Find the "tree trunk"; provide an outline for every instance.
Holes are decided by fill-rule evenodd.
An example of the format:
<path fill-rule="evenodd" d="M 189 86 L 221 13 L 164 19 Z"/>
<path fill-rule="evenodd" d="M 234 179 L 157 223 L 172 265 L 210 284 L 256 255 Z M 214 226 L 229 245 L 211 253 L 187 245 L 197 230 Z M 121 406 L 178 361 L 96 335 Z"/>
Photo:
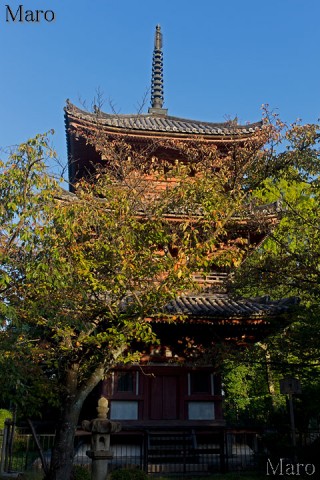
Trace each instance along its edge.
<path fill-rule="evenodd" d="M 46 475 L 49 473 L 48 463 L 44 455 L 44 452 L 33 424 L 30 418 L 28 418 L 27 421 L 29 425 L 36 446 L 40 457 L 43 470 Z"/>
<path fill-rule="evenodd" d="M 67 394 L 62 404 L 61 416 L 57 426 L 54 444 L 52 449 L 52 453 L 49 473 L 45 476 L 45 480 L 70 480 L 73 466 L 74 448 L 74 439 L 80 412 L 86 395 L 79 395 L 78 386 L 79 364 L 71 364 L 66 373 L 65 385 Z"/>
<path fill-rule="evenodd" d="M 61 418 L 57 426 L 54 444 L 52 452 L 50 467 L 48 474 L 44 476 L 44 480 L 70 480 L 72 472 L 74 452 L 74 439 L 79 417 L 84 401 L 88 395 L 104 376 L 104 369 L 102 365 L 98 366 L 91 376 L 83 386 L 79 388 L 78 383 L 79 365 L 75 364 L 69 368 L 66 377 L 66 385 L 67 397 L 63 403 L 62 408 Z"/>
<path fill-rule="evenodd" d="M 260 345 L 264 352 L 265 359 L 266 377 L 269 393 L 271 396 L 272 404 L 274 408 L 276 406 L 275 399 L 276 390 L 271 367 L 271 355 L 267 344 L 264 344 L 260 343 Z"/>
<path fill-rule="evenodd" d="M 52 449 L 52 454 L 49 472 L 45 477 L 45 480 L 70 480 L 72 471 L 74 452 L 74 439 L 82 404 L 80 405 L 71 404 L 70 406 L 66 406 L 63 413 L 63 417 L 58 424 L 56 432 L 54 445 Z"/>

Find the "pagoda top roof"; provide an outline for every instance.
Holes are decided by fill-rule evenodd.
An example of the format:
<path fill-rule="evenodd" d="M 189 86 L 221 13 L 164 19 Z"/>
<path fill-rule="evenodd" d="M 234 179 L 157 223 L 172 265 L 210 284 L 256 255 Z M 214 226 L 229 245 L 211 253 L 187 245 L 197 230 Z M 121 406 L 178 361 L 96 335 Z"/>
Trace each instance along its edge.
<path fill-rule="evenodd" d="M 236 119 L 218 123 L 182 118 L 168 115 L 168 110 L 164 107 L 163 54 L 162 50 L 163 38 L 160 25 L 156 25 L 152 65 L 151 94 L 151 108 L 148 109 L 148 113 L 124 114 L 102 112 L 99 108 L 94 107 L 93 113 L 78 108 L 68 100 L 65 109 L 67 136 L 69 137 L 69 127 L 76 129 L 77 125 L 95 128 L 99 127 L 104 129 L 105 133 L 145 137 L 179 138 L 189 140 L 197 137 L 214 142 L 228 141 L 240 141 L 259 132 L 262 127 L 262 121 L 239 125 Z"/>
<path fill-rule="evenodd" d="M 228 121 L 221 123 L 215 123 L 182 118 L 166 115 L 161 113 L 129 114 L 118 114 L 114 113 L 110 114 L 98 110 L 94 113 L 88 112 L 79 108 L 67 101 L 65 112 L 68 123 L 73 122 L 79 122 L 94 126 L 98 125 L 112 131 L 127 134 L 131 133 L 142 134 L 161 134 L 175 136 L 199 137 L 197 136 L 212 138 L 212 137 L 241 138 L 252 135 L 262 129 L 262 121 L 239 126 L 235 121 Z"/>

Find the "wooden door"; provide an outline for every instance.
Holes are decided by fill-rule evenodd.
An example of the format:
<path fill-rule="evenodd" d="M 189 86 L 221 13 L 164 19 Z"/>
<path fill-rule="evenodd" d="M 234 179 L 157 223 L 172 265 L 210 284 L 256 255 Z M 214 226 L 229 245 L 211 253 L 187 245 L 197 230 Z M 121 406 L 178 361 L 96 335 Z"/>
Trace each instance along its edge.
<path fill-rule="evenodd" d="M 164 376 L 160 375 L 151 379 L 150 384 L 150 397 L 149 401 L 150 409 L 150 420 L 173 420 L 178 418 L 178 376 Z"/>

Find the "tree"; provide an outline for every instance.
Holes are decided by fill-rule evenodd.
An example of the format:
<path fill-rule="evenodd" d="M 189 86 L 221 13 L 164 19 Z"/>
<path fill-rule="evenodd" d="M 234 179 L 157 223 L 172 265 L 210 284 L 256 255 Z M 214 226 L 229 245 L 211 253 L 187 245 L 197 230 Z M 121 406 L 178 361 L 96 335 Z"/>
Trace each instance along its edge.
<path fill-rule="evenodd" d="M 315 411 L 319 406 L 320 400 L 319 365 L 320 344 L 319 340 L 320 254 L 319 220 L 320 216 L 320 182 L 319 141 L 320 135 L 319 124 L 304 125 L 296 124 L 289 126 L 277 120 L 275 142 L 269 146 L 270 154 L 278 158 L 282 168 L 277 171 L 276 175 L 269 175 L 260 188 L 254 191 L 255 197 L 264 202 L 281 200 L 281 219 L 277 227 L 270 234 L 267 240 L 248 258 L 237 273 L 235 287 L 238 293 L 249 295 L 272 295 L 278 298 L 294 296 L 300 299 L 300 307 L 290 316 L 290 323 L 264 342 L 264 350 L 269 357 L 264 360 L 277 382 L 276 395 L 279 391 L 278 380 L 285 375 L 296 376 L 301 380 L 303 393 L 299 401 L 303 405 L 304 419 L 300 424 L 306 427 L 311 418 L 316 418 Z M 261 351 L 255 355 L 255 361 L 261 362 Z M 311 406 L 306 392 L 313 392 Z"/>
<path fill-rule="evenodd" d="M 81 408 L 86 397 L 114 365 L 139 359 L 139 345 L 156 341 L 149 318 L 166 314 L 163 308 L 170 299 L 195 286 L 192 281 L 192 272 L 209 270 L 211 263 L 223 266 L 239 265 L 247 247 L 237 237 L 220 247 L 231 219 L 237 214 L 238 219 L 246 212 L 250 194 L 250 177 L 255 184 L 263 177 L 264 158 L 259 149 L 268 133 L 263 129 L 261 136 L 230 149 L 222 161 L 205 143 L 199 141 L 188 147 L 177 143 L 169 147 L 197 161 L 188 164 L 178 161 L 152 170 L 152 180 L 168 187 L 158 189 L 148 188 L 150 177 L 140 156 L 124 141 L 102 146 L 108 162 L 107 169 L 95 170 L 93 178 L 82 179 L 76 186 L 76 195 L 64 192 L 56 179 L 49 175 L 45 161 L 54 155 L 46 135 L 39 135 L 16 148 L 0 166 L 0 265 L 0 311 L 2 326 L 0 333 L 1 371 L 6 387 L 1 396 L 10 396 L 21 412 L 32 414 L 39 411 L 42 401 L 50 402 L 59 407 L 60 415 L 50 467 L 46 474 L 46 479 L 67 480 L 71 474 L 74 436 Z M 97 139 L 90 139 L 98 147 Z M 257 169 L 257 158 L 262 165 Z M 212 164 L 212 154 L 217 162 Z"/>
<path fill-rule="evenodd" d="M 258 289 L 257 293 L 269 293 L 271 287 L 278 297 L 290 294 L 297 295 L 303 299 L 304 303 L 317 303 L 319 296 L 319 264 L 320 244 L 319 239 L 320 189 L 319 177 L 320 171 L 319 154 L 319 143 L 320 133 L 318 125 L 303 125 L 295 124 L 290 127 L 278 121 L 278 132 L 276 144 L 271 145 L 269 149 L 270 153 L 281 167 L 275 175 L 271 172 L 260 187 L 254 191 L 253 196 L 263 202 L 271 202 L 277 200 L 281 202 L 281 221 L 275 230 L 270 233 L 268 240 L 253 254 L 243 267 L 242 271 L 248 280 L 242 287 L 249 288 L 251 293 L 255 285 Z"/>

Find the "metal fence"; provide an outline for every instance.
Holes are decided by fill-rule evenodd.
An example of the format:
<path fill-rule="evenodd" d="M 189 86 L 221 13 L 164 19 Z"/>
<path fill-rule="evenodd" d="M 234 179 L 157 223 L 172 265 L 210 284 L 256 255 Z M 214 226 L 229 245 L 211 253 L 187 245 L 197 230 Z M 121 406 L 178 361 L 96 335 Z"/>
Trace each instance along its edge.
<path fill-rule="evenodd" d="M 256 468 L 261 448 L 260 436 L 257 432 L 223 431 L 210 430 L 200 431 L 187 429 L 178 431 L 147 431 L 132 435 L 128 435 L 124 432 L 111 436 L 111 449 L 113 457 L 109 465 L 110 470 L 137 467 L 142 469 L 151 474 L 205 474 L 223 471 L 229 471 L 250 470 Z M 74 464 L 88 466 L 91 462 L 85 452 L 91 448 L 86 437 L 76 439 L 78 444 L 75 450 Z"/>
<path fill-rule="evenodd" d="M 42 468 L 38 451 L 34 439 L 32 435 L 15 429 L 12 426 L 0 432 L 0 443 L 1 447 L 0 454 L 0 473 L 21 472 L 33 469 Z M 49 461 L 51 456 L 50 452 L 53 444 L 54 438 L 53 434 L 38 435 L 38 437 L 42 448 L 45 453 L 45 457 Z"/>
<path fill-rule="evenodd" d="M 123 431 L 111 436 L 111 449 L 113 456 L 109 466 L 110 470 L 128 467 L 137 467 L 144 470 L 150 474 L 168 474 L 172 473 L 178 475 L 199 474 L 203 475 L 216 472 L 258 470 L 265 470 L 266 460 L 272 449 L 268 451 L 266 436 L 262 437 L 258 431 L 234 430 L 213 430 L 181 429 L 177 430 L 159 431 L 153 430 L 137 432 Z M 32 435 L 16 428 L 11 427 L 0 433 L 0 473 L 11 472 L 19 472 L 42 469 L 39 453 Z M 74 459 L 74 464 L 83 466 L 90 469 L 91 461 L 85 452 L 90 449 L 90 435 L 76 436 Z M 316 430 L 300 434 L 299 439 L 301 450 L 313 447 L 316 462 L 318 458 L 318 447 L 320 440 L 320 432 Z M 44 453 L 45 460 L 49 463 L 51 456 L 51 449 L 54 439 L 54 434 L 40 434 L 38 438 Z M 275 437 L 283 441 L 283 437 L 274 432 Z M 277 440 L 273 440 L 274 447 Z"/>
<path fill-rule="evenodd" d="M 139 434 L 116 434 L 111 437 L 111 449 L 114 458 L 110 461 L 110 470 L 128 467 L 138 467 L 151 474 L 187 474 L 191 473 L 204 474 L 222 471 L 246 470 L 255 468 L 260 446 L 259 441 L 259 435 L 255 432 L 249 432 L 229 431 L 225 432 L 207 431 L 199 431 L 187 430 L 163 432 L 146 431 Z M 16 429 L 11 437 L 11 432 L 4 432 L 0 433 L 1 455 L 0 463 L 2 472 L 40 470 L 42 467 L 40 457 L 32 435 Z M 90 436 L 77 436 L 75 449 L 74 464 L 90 468 L 91 462 L 85 451 L 90 450 Z M 38 435 L 46 461 L 50 461 L 54 435 Z"/>

